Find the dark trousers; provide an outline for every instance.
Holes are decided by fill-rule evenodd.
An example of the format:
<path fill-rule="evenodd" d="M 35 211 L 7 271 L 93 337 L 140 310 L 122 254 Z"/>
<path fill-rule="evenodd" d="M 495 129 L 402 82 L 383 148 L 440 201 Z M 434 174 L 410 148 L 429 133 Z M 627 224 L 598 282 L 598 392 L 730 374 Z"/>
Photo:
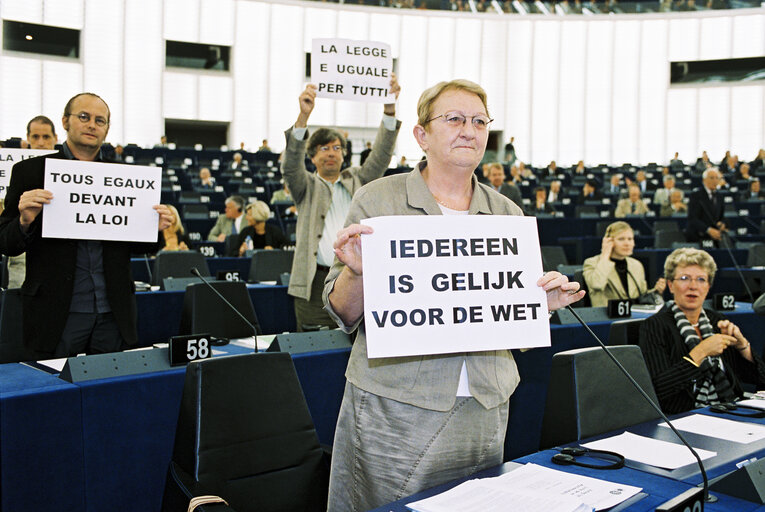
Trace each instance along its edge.
<path fill-rule="evenodd" d="M 324 308 L 322 297 L 325 280 L 328 274 L 328 270 L 321 268 L 317 268 L 315 276 L 312 283 L 311 292 L 309 300 L 294 297 L 295 316 L 296 316 L 297 331 L 302 332 L 306 330 L 316 330 L 320 327 L 327 327 L 331 329 L 337 328 L 336 322 L 332 319 Z"/>
<path fill-rule="evenodd" d="M 60 341 L 56 349 L 55 358 L 75 356 L 80 353 L 93 354 L 116 352 L 123 349 L 123 340 L 112 313 L 74 313 L 70 312 Z"/>

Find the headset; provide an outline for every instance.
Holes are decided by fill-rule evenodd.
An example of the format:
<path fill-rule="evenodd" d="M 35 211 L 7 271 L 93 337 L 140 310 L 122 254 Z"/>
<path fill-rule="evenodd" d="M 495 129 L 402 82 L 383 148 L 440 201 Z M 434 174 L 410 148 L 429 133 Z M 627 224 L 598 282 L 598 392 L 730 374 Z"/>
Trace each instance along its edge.
<path fill-rule="evenodd" d="M 551 461 L 556 464 L 563 465 L 574 465 L 582 467 L 594 469 L 611 470 L 623 468 L 625 464 L 625 458 L 621 454 L 610 451 L 589 449 L 582 447 L 567 447 L 559 450 L 561 452 L 552 456 Z M 585 455 L 596 459 L 600 459 L 611 463 L 607 464 L 593 464 L 577 461 L 576 457 Z"/>
<path fill-rule="evenodd" d="M 755 418 L 765 418 L 765 410 L 760 408 L 732 403 L 729 402 L 711 405 L 709 408 L 712 412 L 723 414 L 728 414 L 736 416 Z M 738 410 L 746 410 L 753 411 L 749 413 L 740 411 L 736 412 Z"/>

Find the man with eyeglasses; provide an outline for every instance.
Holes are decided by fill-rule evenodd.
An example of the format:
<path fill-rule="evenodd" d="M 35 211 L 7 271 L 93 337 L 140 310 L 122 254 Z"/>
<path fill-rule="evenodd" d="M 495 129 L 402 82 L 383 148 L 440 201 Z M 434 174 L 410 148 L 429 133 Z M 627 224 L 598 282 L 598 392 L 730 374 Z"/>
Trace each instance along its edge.
<path fill-rule="evenodd" d="M 42 207 L 53 199 L 51 192 L 43 189 L 46 158 L 92 161 L 102 161 L 101 146 L 109 130 L 110 112 L 105 101 L 93 93 L 81 93 L 71 98 L 65 107 L 62 122 L 68 136 L 60 152 L 42 157 L 25 160 L 14 166 L 6 199 L 6 208 L 0 216 L 0 252 L 7 255 L 27 254 L 26 278 L 22 287 L 22 318 L 24 342 L 37 358 L 65 357 L 83 353 L 100 353 L 117 351 L 137 344 L 136 309 L 130 263 L 131 252 L 141 253 L 154 252 L 158 244 L 42 238 Z M 158 233 L 170 226 L 173 216 L 165 205 L 157 205 L 153 208 L 159 213 Z"/>
<path fill-rule="evenodd" d="M 300 112 L 294 126 L 286 131 L 286 144 L 281 169 L 297 208 L 296 245 L 288 293 L 294 297 L 297 330 L 302 332 L 307 325 L 310 330 L 318 326 L 337 327 L 324 308 L 322 296 L 324 281 L 334 260 L 333 243 L 337 233 L 342 228 L 351 203 L 351 198 L 360 187 L 382 176 L 390 163 L 401 122 L 395 119 L 395 103 L 384 104 L 384 115 L 371 152 L 362 166 L 342 169 L 347 140 L 340 131 L 330 128 L 319 128 L 307 139 L 307 122 L 315 106 L 316 86 L 309 83 L 299 97 Z M 393 73 L 389 90 L 398 98 L 400 88 L 396 77 Z M 316 173 L 307 172 L 304 162 L 306 153 L 316 168 Z"/>
<path fill-rule="evenodd" d="M 726 225 L 723 221 L 724 209 L 724 202 L 717 192 L 722 176 L 717 168 L 712 167 L 703 172 L 702 179 L 703 186 L 693 192 L 689 195 L 688 210 L 688 219 L 686 231 L 686 238 L 688 242 L 705 242 L 716 245 L 721 241 L 727 229 Z"/>

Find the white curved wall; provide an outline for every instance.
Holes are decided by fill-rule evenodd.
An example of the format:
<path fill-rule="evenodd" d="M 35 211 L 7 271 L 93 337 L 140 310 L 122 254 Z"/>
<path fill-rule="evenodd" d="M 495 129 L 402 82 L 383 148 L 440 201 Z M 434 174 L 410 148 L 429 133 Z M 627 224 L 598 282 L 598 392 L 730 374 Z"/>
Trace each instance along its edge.
<path fill-rule="evenodd" d="M 310 51 L 312 37 L 332 37 L 381 40 L 391 44 L 403 89 L 399 102 L 400 118 L 405 122 L 396 152 L 415 158 L 421 154 L 411 135 L 419 93 L 437 81 L 457 77 L 475 80 L 487 88 L 495 129 L 515 136 L 518 155 L 536 165 L 555 159 L 566 165 L 583 157 L 587 164 L 666 161 L 675 150 L 687 161 L 706 150 L 716 160 L 728 149 L 748 160 L 765 144 L 765 86 L 761 82 L 748 85 L 669 88 L 669 60 L 765 56 L 765 9 L 659 15 L 547 17 L 408 11 L 308 2 L 274 2 L 247 0 L 0 0 L 1 18 L 82 29 L 82 54 L 79 62 L 2 51 L 0 55 L 0 138 L 22 134 L 27 120 L 41 112 L 58 121 L 66 99 L 83 89 L 99 93 L 110 103 L 113 119 L 109 140 L 150 145 L 159 140 L 165 118 L 230 121 L 230 143 L 257 146 L 261 138 L 268 138 L 274 150 L 283 147 L 282 132 L 297 116 L 296 98 L 304 86 L 304 52 Z M 164 69 L 164 39 L 232 45 L 231 73 L 191 72 Z M 361 133 L 379 124 L 381 106 L 320 100 L 310 122 L 343 126 Z"/>

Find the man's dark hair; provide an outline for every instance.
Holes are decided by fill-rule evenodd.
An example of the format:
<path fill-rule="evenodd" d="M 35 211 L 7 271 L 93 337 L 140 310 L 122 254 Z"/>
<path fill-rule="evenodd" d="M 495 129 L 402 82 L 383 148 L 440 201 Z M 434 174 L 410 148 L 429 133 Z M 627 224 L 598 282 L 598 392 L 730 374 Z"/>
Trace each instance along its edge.
<path fill-rule="evenodd" d="M 542 192 L 546 192 L 546 190 L 545 188 L 541 186 L 538 186 L 534 188 L 534 194 L 535 194 L 541 191 Z"/>
<path fill-rule="evenodd" d="M 339 140 L 343 155 L 345 155 L 346 149 L 346 140 L 343 134 L 336 129 L 328 128 L 319 128 L 311 135 L 307 143 L 307 153 L 309 158 L 313 158 L 317 152 L 320 146 L 326 145 L 334 140 Z"/>
<path fill-rule="evenodd" d="M 83 96 L 91 96 L 96 98 L 102 101 L 105 105 L 107 109 L 107 123 L 111 122 L 110 121 L 110 109 L 107 103 L 101 97 L 94 93 L 87 92 L 83 92 L 76 95 L 71 98 L 67 103 L 64 110 L 64 117 L 72 114 L 71 110 L 73 103 L 78 97 Z"/>
<path fill-rule="evenodd" d="M 50 125 L 51 129 L 53 135 L 56 136 L 55 127 L 53 122 L 47 117 L 43 115 L 38 115 L 29 121 L 27 125 L 27 136 L 29 136 L 32 123 L 40 123 Z"/>
<path fill-rule="evenodd" d="M 228 197 L 225 202 L 227 203 L 229 202 L 233 202 L 237 207 L 240 212 L 244 211 L 245 205 L 245 201 L 243 197 L 238 195 L 233 195 L 229 197 Z"/>
<path fill-rule="evenodd" d="M 588 179 L 587 181 L 586 179 L 586 184 L 591 187 L 595 189 L 599 188 L 598 187 L 598 182 L 593 179 Z"/>

